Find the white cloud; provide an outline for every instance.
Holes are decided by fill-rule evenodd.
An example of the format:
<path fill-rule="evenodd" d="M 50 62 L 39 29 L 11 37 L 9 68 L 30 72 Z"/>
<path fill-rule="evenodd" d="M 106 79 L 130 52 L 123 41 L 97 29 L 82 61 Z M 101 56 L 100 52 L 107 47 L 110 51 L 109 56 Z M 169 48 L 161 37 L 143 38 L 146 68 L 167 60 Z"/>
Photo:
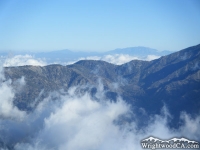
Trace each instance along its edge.
<path fill-rule="evenodd" d="M 21 119 L 25 116 L 25 112 L 21 111 L 15 106 L 13 105 L 13 101 L 15 94 L 15 92 L 12 86 L 12 84 L 14 84 L 19 87 L 17 88 L 20 89 L 23 85 L 24 87 L 25 82 L 23 77 L 20 79 L 15 81 L 15 83 L 12 83 L 12 80 L 5 80 L 4 73 L 3 75 L 3 70 L 2 66 L 0 66 L 1 70 L 0 75 L 0 96 L 1 94 L 0 103 L 0 116 L 3 118 L 8 118 Z"/>
<path fill-rule="evenodd" d="M 181 117 L 184 122 L 184 124 L 185 125 L 181 126 L 180 130 L 182 135 L 187 135 L 188 138 L 194 139 L 198 139 L 200 136 L 200 115 L 195 118 L 188 114 L 184 112 L 182 112 Z"/>
<path fill-rule="evenodd" d="M 150 61 L 156 59 L 157 59 L 161 56 L 151 55 L 146 56 L 148 57 L 138 57 L 126 54 L 116 54 L 112 55 L 106 55 L 100 58 L 100 60 L 101 60 L 111 63 L 118 65 L 119 65 L 129 62 L 133 60 L 141 60 Z"/>
<path fill-rule="evenodd" d="M 162 56 L 153 55 L 149 55 L 143 60 L 149 61 L 160 58 Z"/>
<path fill-rule="evenodd" d="M 87 93 L 81 96 L 76 94 L 74 88 L 69 93 L 69 95 L 61 96 L 59 101 L 51 103 L 51 105 L 48 103 L 53 102 L 49 99 L 45 100 L 40 107 L 40 115 L 44 117 L 40 119 L 37 119 L 43 122 L 38 124 L 45 125 L 40 127 L 40 130 L 32 140 L 24 143 L 18 142 L 15 147 L 16 150 L 25 150 L 29 149 L 31 150 L 42 149 L 46 150 L 53 149 L 63 150 L 67 149 L 76 150 L 82 149 L 83 150 L 93 149 L 100 150 L 108 150 L 112 149 L 125 150 L 138 150 L 142 149 L 140 145 L 140 141 L 145 138 L 149 136 L 154 136 L 163 139 L 168 139 L 175 137 L 188 136 L 193 139 L 198 140 L 200 131 L 198 131 L 199 127 L 199 117 L 195 119 L 187 118 L 182 119 L 188 123 L 183 125 L 180 129 L 176 130 L 170 129 L 167 125 L 168 119 L 167 119 L 170 114 L 166 110 L 166 108 L 163 109 L 163 114 L 159 115 L 152 116 L 152 120 L 149 125 L 138 130 L 134 121 L 130 124 L 125 122 L 123 124 L 119 125 L 113 122 L 117 121 L 119 116 L 124 115 L 129 115 L 130 109 L 128 105 L 124 101 L 120 99 L 115 103 L 104 99 L 102 99 L 98 102 L 93 100 L 89 94 Z M 48 112 L 47 115 L 41 115 L 45 112 Z M 57 106 L 51 109 L 49 108 L 53 106 Z M 194 130 L 189 130 L 190 128 L 194 128 Z M 51 111 L 46 111 L 50 109 Z"/>
<path fill-rule="evenodd" d="M 119 65 L 129 62 L 133 60 L 142 60 L 149 61 L 160 58 L 160 56 L 153 55 L 149 55 L 146 57 L 138 57 L 126 54 L 115 54 L 111 55 L 105 55 L 101 57 L 99 56 L 95 56 L 85 57 L 79 58 L 79 59 L 75 61 L 71 61 L 64 63 L 61 64 L 67 65 L 72 64 L 78 61 L 83 60 L 100 60 L 108 62 L 114 64 Z"/>
<path fill-rule="evenodd" d="M 101 58 L 101 60 L 108 61 L 106 62 L 112 63 L 118 65 L 120 65 L 128 62 L 132 60 L 137 60 L 140 58 L 126 54 L 115 54 L 113 55 L 106 55 Z"/>
<path fill-rule="evenodd" d="M 7 58 L 5 59 L 4 57 L 5 60 L 3 65 L 4 67 L 17 66 L 31 65 L 36 66 L 45 66 L 46 64 L 46 62 L 40 59 L 37 59 L 30 55 L 15 55 L 15 56 Z"/>
<path fill-rule="evenodd" d="M 50 147 L 55 147 L 59 145 L 60 149 L 96 149 L 105 143 L 109 136 L 113 136 L 117 135 L 118 131 L 116 126 L 114 126 L 112 122 L 121 114 L 126 112 L 127 108 L 123 104 L 113 103 L 109 103 L 104 105 L 97 102 L 93 101 L 86 95 L 81 98 L 81 101 L 77 98 L 69 100 L 54 114 L 52 114 L 49 118 L 45 120 L 45 130 L 39 136 L 40 140 L 45 139 L 48 140 L 43 142 L 46 142 L 51 143 Z M 47 139 L 47 137 L 53 137 L 57 137 L 56 140 L 53 138 Z"/>

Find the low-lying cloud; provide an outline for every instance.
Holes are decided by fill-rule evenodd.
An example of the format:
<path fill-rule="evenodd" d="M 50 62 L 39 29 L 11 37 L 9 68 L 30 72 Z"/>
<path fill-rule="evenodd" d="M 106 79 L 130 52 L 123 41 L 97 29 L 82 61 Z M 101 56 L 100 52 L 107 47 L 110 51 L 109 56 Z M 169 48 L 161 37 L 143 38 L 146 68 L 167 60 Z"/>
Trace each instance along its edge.
<path fill-rule="evenodd" d="M 133 60 L 140 60 L 149 61 L 160 58 L 162 56 L 153 55 L 149 55 L 144 57 L 140 57 L 134 56 L 127 54 L 115 54 L 111 55 L 106 55 L 99 57 L 101 56 L 95 56 L 85 57 L 79 58 L 79 59 L 74 61 L 70 61 L 63 64 L 72 64 L 80 60 L 100 60 L 104 61 L 117 65 L 121 65 L 125 63 L 129 62 Z"/>
<path fill-rule="evenodd" d="M 78 61 L 83 60 L 100 60 L 108 62 L 113 64 L 120 65 L 128 62 L 134 60 L 141 60 L 150 61 L 156 59 L 157 59 L 161 56 L 151 55 L 149 55 L 145 57 L 139 57 L 126 54 L 118 54 L 99 56 L 92 56 L 79 58 L 75 60 L 71 61 L 60 61 L 56 59 L 56 61 L 52 60 L 47 62 L 47 61 L 45 60 L 49 58 L 37 58 L 31 55 L 27 55 L 27 54 L 25 55 L 16 55 L 7 57 L 5 56 L 1 56 L 0 58 L 3 63 L 3 67 L 23 66 L 27 65 L 38 66 L 44 66 L 52 64 L 58 64 L 67 65 L 75 63 Z"/>
<path fill-rule="evenodd" d="M 21 119 L 23 118 L 25 114 L 24 112 L 19 110 L 16 106 L 13 105 L 14 95 L 15 97 L 15 91 L 12 86 L 12 84 L 17 84 L 18 89 L 20 89 L 23 85 L 24 87 L 25 82 L 23 76 L 22 78 L 17 80 L 14 82 L 11 81 L 13 80 L 6 80 L 3 73 L 3 68 L 1 64 L 0 66 L 1 70 L 0 81 L 0 96 L 1 94 L 0 103 L 0 117 L 3 118 Z"/>
<path fill-rule="evenodd" d="M 16 56 L 8 57 L 1 57 L 1 59 L 5 59 L 4 63 L 3 64 L 4 67 L 19 66 L 31 65 L 34 66 L 44 66 L 48 64 L 43 60 L 30 55 L 14 55 Z"/>
<path fill-rule="evenodd" d="M 136 56 L 132 56 L 127 54 L 115 54 L 113 55 L 106 55 L 101 58 L 101 60 L 108 61 L 106 62 L 112 63 L 118 65 L 120 65 L 128 62 L 134 60 L 143 60 L 150 61 L 156 59 L 157 59 L 161 56 L 151 55 L 149 55 L 146 57 L 141 58 Z"/>
<path fill-rule="evenodd" d="M 103 150 L 117 149 L 118 150 L 138 150 L 142 149 L 140 143 L 141 140 L 149 136 L 154 136 L 163 139 L 168 139 L 174 137 L 182 137 L 182 136 L 190 138 L 194 140 L 199 140 L 200 131 L 199 130 L 200 125 L 199 122 L 200 117 L 192 118 L 187 113 L 182 113 L 182 119 L 184 120 L 185 124 L 176 130 L 170 129 L 167 125 L 169 112 L 168 114 L 164 110 L 162 114 L 153 116 L 151 122 L 145 127 L 139 128 L 136 126 L 137 122 L 133 121 L 131 122 L 117 123 L 119 119 L 124 116 L 128 117 L 133 113 L 129 105 L 125 103 L 125 101 L 120 98 L 118 98 L 117 102 L 112 102 L 107 99 L 101 94 L 98 95 L 99 101 L 94 100 L 89 93 L 81 94 L 77 94 L 73 88 L 65 94 L 59 95 L 57 91 L 52 93 L 40 103 L 34 111 L 25 115 L 24 119 L 2 118 L 0 120 L 0 133 L 1 131 L 0 138 L 4 145 L 12 145 L 15 150 L 64 150 L 68 149 L 73 150 L 80 150 L 78 149 L 86 150 L 90 149 Z M 52 100 L 52 97 L 57 97 L 57 100 Z"/>

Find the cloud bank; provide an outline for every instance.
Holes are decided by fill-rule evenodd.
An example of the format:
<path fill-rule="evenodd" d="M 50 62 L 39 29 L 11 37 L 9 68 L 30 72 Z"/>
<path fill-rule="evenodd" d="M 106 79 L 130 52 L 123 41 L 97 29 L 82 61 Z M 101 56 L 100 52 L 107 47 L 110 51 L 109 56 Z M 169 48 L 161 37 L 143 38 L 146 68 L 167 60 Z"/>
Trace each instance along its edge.
<path fill-rule="evenodd" d="M 5 58 L 7 57 L 1 57 L 1 59 L 6 59 L 2 62 L 4 62 L 3 65 L 4 67 L 19 66 L 31 65 L 36 66 L 44 66 L 48 64 L 43 60 L 38 58 L 34 58 L 33 56 L 29 55 L 14 55 L 16 56 Z"/>
<path fill-rule="evenodd" d="M 103 57 L 97 56 L 83 57 L 78 59 L 78 60 L 66 62 L 64 63 L 65 65 L 72 64 L 80 60 L 100 60 L 104 61 L 117 65 L 121 65 L 125 63 L 129 62 L 133 60 L 140 60 L 149 61 L 160 58 L 162 56 L 153 55 L 149 55 L 145 57 L 139 57 L 126 54 L 114 54 L 112 55 L 107 55 L 101 56 Z"/>
<path fill-rule="evenodd" d="M 126 54 L 118 54 L 99 56 L 94 56 L 78 58 L 78 59 L 71 61 L 60 61 L 58 60 L 54 61 L 54 60 L 47 62 L 46 59 L 48 58 L 37 58 L 31 55 L 27 55 L 17 55 L 10 57 L 1 56 L 0 58 L 3 63 L 3 67 L 23 66 L 27 65 L 38 66 L 44 66 L 52 64 L 58 64 L 67 65 L 75 63 L 80 60 L 100 60 L 108 62 L 113 64 L 120 65 L 128 62 L 134 60 L 141 60 L 150 61 L 156 59 L 157 59 L 161 56 L 151 55 L 149 55 L 145 57 L 140 58 L 140 57 L 133 56 Z"/>

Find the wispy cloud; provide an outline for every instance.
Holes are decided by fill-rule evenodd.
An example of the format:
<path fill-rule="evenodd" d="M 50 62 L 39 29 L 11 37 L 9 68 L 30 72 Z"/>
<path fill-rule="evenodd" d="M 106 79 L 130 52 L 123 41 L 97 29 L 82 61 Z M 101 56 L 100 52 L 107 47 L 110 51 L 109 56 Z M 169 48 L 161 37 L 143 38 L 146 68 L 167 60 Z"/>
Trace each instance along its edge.
<path fill-rule="evenodd" d="M 6 58 L 5 56 L 4 58 L 5 60 L 3 64 L 4 67 L 17 66 L 31 65 L 36 66 L 44 66 L 48 64 L 43 60 L 38 58 L 34 58 L 33 56 L 29 55 L 14 55 L 16 56 Z"/>
<path fill-rule="evenodd" d="M 13 102 L 15 94 L 15 90 L 13 89 L 12 84 L 14 85 L 14 84 L 18 87 L 18 91 L 23 85 L 24 87 L 25 82 L 23 76 L 22 78 L 17 80 L 14 82 L 11 81 L 13 80 L 5 80 L 5 78 L 3 72 L 1 72 L 0 79 L 0 96 L 1 94 L 0 103 L 0 117 L 3 118 L 8 118 L 21 119 L 25 116 L 25 112 L 21 111 L 15 106 L 14 106 Z M 2 68 L 2 64 L 0 67 Z M 0 69 L 0 70 L 4 70 L 2 69 Z"/>
<path fill-rule="evenodd" d="M 72 64 L 80 60 L 101 60 L 114 64 L 119 65 L 129 62 L 133 60 L 140 60 L 149 61 L 160 58 L 160 56 L 154 55 L 149 55 L 145 57 L 138 57 L 126 54 L 115 54 L 111 55 L 106 55 L 99 57 L 101 56 L 97 56 L 83 57 L 78 59 L 74 61 L 66 62 L 63 64 Z"/>

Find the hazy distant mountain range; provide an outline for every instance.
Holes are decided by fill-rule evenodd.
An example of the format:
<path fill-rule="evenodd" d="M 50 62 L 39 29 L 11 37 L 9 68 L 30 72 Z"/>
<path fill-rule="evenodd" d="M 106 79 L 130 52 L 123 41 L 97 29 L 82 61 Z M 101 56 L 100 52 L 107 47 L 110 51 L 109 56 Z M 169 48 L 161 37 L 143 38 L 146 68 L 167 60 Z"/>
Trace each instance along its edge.
<path fill-rule="evenodd" d="M 159 50 L 143 47 L 129 47 L 131 48 L 127 48 L 117 49 L 105 52 L 89 52 L 77 51 L 65 50 L 61 50 L 45 52 L 12 52 L 14 51 L 6 52 L 0 52 L 0 55 L 3 56 L 7 56 L 24 55 L 26 54 L 34 56 L 35 58 L 46 59 L 44 60 L 48 63 L 60 63 L 72 61 L 75 61 L 82 58 L 95 57 L 100 57 L 110 55 L 120 54 L 133 56 L 143 59 L 141 58 L 145 58 L 149 55 L 162 56 L 172 53 L 172 51 L 157 51 Z"/>

